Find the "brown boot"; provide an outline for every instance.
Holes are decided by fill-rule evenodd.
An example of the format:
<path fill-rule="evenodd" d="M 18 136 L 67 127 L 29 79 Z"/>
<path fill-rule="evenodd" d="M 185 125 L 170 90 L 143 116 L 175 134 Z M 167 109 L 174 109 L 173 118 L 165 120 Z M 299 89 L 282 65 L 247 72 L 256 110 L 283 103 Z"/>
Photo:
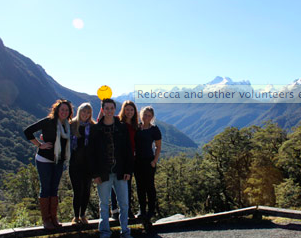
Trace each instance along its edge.
<path fill-rule="evenodd" d="M 55 229 L 55 227 L 52 222 L 50 214 L 50 212 L 49 208 L 50 208 L 49 204 L 50 200 L 49 197 L 47 198 L 39 198 L 40 206 L 40 207 L 42 218 L 44 229 L 51 230 Z"/>
<path fill-rule="evenodd" d="M 55 227 L 60 227 L 63 225 L 59 223 L 57 217 L 58 201 L 58 197 L 56 196 L 54 197 L 50 197 L 50 213 L 52 222 Z"/>

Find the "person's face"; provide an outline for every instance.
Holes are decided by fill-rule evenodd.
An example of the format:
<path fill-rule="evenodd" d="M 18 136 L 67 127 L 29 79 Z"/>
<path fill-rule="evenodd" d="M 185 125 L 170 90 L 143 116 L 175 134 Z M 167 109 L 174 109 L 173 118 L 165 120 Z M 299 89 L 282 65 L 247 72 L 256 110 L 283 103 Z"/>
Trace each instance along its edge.
<path fill-rule="evenodd" d="M 149 124 L 151 121 L 153 117 L 153 115 L 150 111 L 146 110 L 147 111 L 144 111 L 143 115 L 142 120 L 144 124 Z"/>
<path fill-rule="evenodd" d="M 81 110 L 80 115 L 80 121 L 85 122 L 89 120 L 91 116 L 91 111 L 86 109 L 82 109 L 84 110 Z"/>
<path fill-rule="evenodd" d="M 58 110 L 58 116 L 61 121 L 62 121 L 68 118 L 69 114 L 69 108 L 66 104 L 62 103 L 64 104 L 61 104 Z"/>
<path fill-rule="evenodd" d="M 105 103 L 103 110 L 105 118 L 106 117 L 113 117 L 115 114 L 115 109 L 116 111 L 114 104 L 112 103 Z"/>
<path fill-rule="evenodd" d="M 135 113 L 135 111 L 133 107 L 134 106 L 128 105 L 124 108 L 125 112 L 125 115 L 127 119 L 132 119 Z"/>

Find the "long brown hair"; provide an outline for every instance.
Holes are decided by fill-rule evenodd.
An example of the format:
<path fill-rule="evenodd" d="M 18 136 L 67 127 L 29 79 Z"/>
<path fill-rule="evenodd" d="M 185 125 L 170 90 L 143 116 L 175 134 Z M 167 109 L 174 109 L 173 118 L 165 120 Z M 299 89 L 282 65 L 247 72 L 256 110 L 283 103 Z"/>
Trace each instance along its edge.
<path fill-rule="evenodd" d="M 135 130 L 138 126 L 138 113 L 136 105 L 132 101 L 128 100 L 126 101 L 124 101 L 122 105 L 121 109 L 118 116 L 120 120 L 120 121 L 125 122 L 126 122 L 126 118 L 127 120 L 125 113 L 125 107 L 129 105 L 133 107 L 134 109 L 134 114 L 132 118 L 131 119 L 131 124 Z"/>
<path fill-rule="evenodd" d="M 72 118 L 73 114 L 73 110 L 71 102 L 67 100 L 63 99 L 58 99 L 52 106 L 48 115 L 49 118 L 57 120 L 58 118 L 58 112 L 61 105 L 63 104 L 67 105 L 67 106 L 69 110 L 69 114 L 67 118 L 68 121 L 70 122 Z"/>

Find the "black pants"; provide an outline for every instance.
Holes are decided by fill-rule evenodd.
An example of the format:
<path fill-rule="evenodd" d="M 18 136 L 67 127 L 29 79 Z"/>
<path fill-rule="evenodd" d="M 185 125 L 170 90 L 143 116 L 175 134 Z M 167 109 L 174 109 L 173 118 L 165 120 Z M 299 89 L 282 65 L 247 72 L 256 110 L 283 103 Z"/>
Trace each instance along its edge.
<path fill-rule="evenodd" d="M 118 208 L 117 205 L 117 200 L 115 192 L 113 188 L 112 187 L 111 194 L 111 210 L 114 210 Z M 132 180 L 132 176 L 131 176 L 127 183 L 128 183 L 128 201 L 129 211 L 131 211 L 131 188 Z"/>
<path fill-rule="evenodd" d="M 85 214 L 89 200 L 90 195 L 90 191 L 92 179 L 88 176 L 86 171 L 82 169 L 70 167 L 69 170 L 70 179 L 72 184 L 74 196 L 73 194 L 73 202 L 74 216 L 77 217 L 81 216 L 85 216 Z"/>
<path fill-rule="evenodd" d="M 146 213 L 146 204 L 148 204 L 148 213 L 150 216 L 154 215 L 155 209 L 156 196 L 156 192 L 154 180 L 156 168 L 153 168 L 150 163 L 150 162 L 147 161 L 139 162 L 136 161 L 135 166 L 135 173 L 134 171 L 137 187 L 137 192 L 140 209 L 141 212 L 144 216 Z M 148 200 L 146 201 L 146 196 Z"/>

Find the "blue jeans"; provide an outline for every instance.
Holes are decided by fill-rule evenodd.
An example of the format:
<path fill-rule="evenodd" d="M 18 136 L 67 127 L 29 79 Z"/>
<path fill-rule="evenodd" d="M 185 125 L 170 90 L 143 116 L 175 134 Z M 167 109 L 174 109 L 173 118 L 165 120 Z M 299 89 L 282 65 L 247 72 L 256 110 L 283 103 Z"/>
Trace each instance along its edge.
<path fill-rule="evenodd" d="M 40 197 L 43 198 L 57 196 L 58 192 L 58 188 L 62 174 L 63 170 L 63 164 L 62 162 L 57 164 L 53 163 L 49 163 L 41 162 L 36 160 L 36 164 L 39 176 L 40 184 Z"/>
<path fill-rule="evenodd" d="M 114 190 L 115 189 L 112 189 L 111 194 L 111 211 L 116 210 L 114 209 L 118 209 L 117 203 L 116 194 Z M 131 212 L 131 191 L 132 177 L 131 175 L 130 180 L 127 181 L 128 187 L 128 200 L 129 212 Z"/>
<path fill-rule="evenodd" d="M 111 192 L 113 186 L 117 196 L 118 203 L 120 210 L 119 220 L 121 227 L 121 234 L 125 235 L 130 234 L 130 230 L 128 227 L 128 192 L 127 181 L 123 180 L 118 180 L 116 174 L 112 173 L 109 177 L 109 181 L 102 182 L 102 183 L 97 185 L 98 194 L 100 202 L 100 220 L 99 225 L 100 237 L 106 238 L 111 236 L 109 221 L 109 203 Z"/>

